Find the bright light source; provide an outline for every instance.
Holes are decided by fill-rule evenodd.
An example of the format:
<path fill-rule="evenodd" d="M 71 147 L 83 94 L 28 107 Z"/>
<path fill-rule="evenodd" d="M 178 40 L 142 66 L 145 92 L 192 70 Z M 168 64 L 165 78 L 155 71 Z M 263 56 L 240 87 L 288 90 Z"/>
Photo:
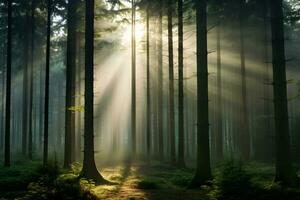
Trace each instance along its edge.
<path fill-rule="evenodd" d="M 135 35 L 137 46 L 139 45 L 139 44 L 143 39 L 145 32 L 144 25 L 142 23 L 136 22 L 136 28 Z M 123 37 L 122 42 L 123 40 L 123 45 L 129 45 L 131 44 L 131 40 L 132 28 L 131 24 L 128 24 L 128 26 L 126 26 L 124 30 Z"/>

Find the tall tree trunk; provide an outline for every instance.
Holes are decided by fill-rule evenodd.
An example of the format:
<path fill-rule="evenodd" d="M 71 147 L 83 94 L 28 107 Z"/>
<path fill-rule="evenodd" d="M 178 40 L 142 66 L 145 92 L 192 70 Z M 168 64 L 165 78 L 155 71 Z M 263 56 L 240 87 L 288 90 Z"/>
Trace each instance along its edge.
<path fill-rule="evenodd" d="M 179 86 L 178 84 L 179 89 L 178 100 L 179 100 L 178 105 L 179 117 L 178 119 L 179 123 L 179 127 L 178 132 L 179 130 L 178 141 L 178 166 L 181 167 L 185 167 L 184 152 L 184 139 L 185 141 L 184 134 L 184 94 L 183 73 L 183 23 L 183 2 L 182 0 L 178 0 L 178 66 L 179 82 Z"/>
<path fill-rule="evenodd" d="M 153 135 L 153 143 L 152 141 L 153 147 L 153 153 L 156 160 L 158 156 L 158 116 L 158 112 L 157 99 L 158 101 L 157 94 L 158 96 L 157 91 L 158 91 L 157 86 L 158 88 L 157 76 L 153 76 L 152 78 L 153 82 L 152 87 L 152 96 L 153 120 L 153 127 L 152 131 Z M 154 18 L 154 22 L 153 31 L 154 32 L 153 37 L 153 45 L 154 43 L 153 49 L 154 59 L 156 59 L 157 53 L 157 22 L 156 18 Z M 153 73 L 155 74 L 157 69 L 157 65 L 152 64 L 153 68 L 152 66 L 154 72 Z"/>
<path fill-rule="evenodd" d="M 74 160 L 75 136 L 75 116 L 74 112 L 75 100 L 75 86 L 74 82 L 76 78 L 75 79 L 76 57 L 76 1 L 68 1 L 68 25 L 67 48 L 67 55 L 66 78 L 66 98 L 65 121 L 65 151 L 64 164 L 64 168 L 69 168 Z"/>
<path fill-rule="evenodd" d="M 45 98 L 43 98 L 44 96 L 45 85 L 44 84 L 44 74 L 43 66 L 40 67 L 40 71 L 39 78 L 40 76 L 39 85 L 39 96 L 40 94 L 39 103 L 39 112 L 38 114 L 39 118 L 39 122 L 38 138 L 38 143 L 37 147 L 39 151 L 41 151 L 43 147 L 42 148 L 43 144 L 44 127 L 44 102 Z"/>
<path fill-rule="evenodd" d="M 163 8 L 161 4 L 161 8 L 159 10 L 159 17 L 158 36 L 158 97 L 158 139 L 159 147 L 158 151 L 159 155 L 159 160 L 162 161 L 164 156 L 164 150 L 163 145 L 164 147 L 163 136 L 163 31 L 162 27 L 163 21 Z M 163 0 L 162 3 L 163 5 Z"/>
<path fill-rule="evenodd" d="M 131 143 L 132 141 L 131 147 L 132 145 L 131 154 L 131 158 L 135 159 L 136 153 L 136 40 L 135 31 L 136 9 L 135 0 L 132 0 L 132 45 L 132 80 L 131 85 L 132 89 L 131 106 Z"/>
<path fill-rule="evenodd" d="M 197 121 L 197 166 L 195 176 L 191 184 L 191 187 L 197 187 L 208 182 L 211 178 L 210 154 L 209 135 L 209 125 L 208 90 L 208 69 L 207 46 L 207 19 L 206 10 L 207 4 L 206 0 L 198 0 L 196 5 L 197 27 L 197 116 L 198 114 Z"/>
<path fill-rule="evenodd" d="M 151 152 L 151 102 L 150 79 L 150 9 L 148 4 L 147 6 L 147 10 L 146 29 L 147 34 L 146 48 L 147 53 L 146 51 L 147 73 L 147 158 L 148 162 L 150 160 Z"/>
<path fill-rule="evenodd" d="M 30 85 L 29 90 L 30 88 L 29 95 L 29 125 L 28 144 L 28 153 L 29 159 L 32 159 L 33 157 L 33 114 L 33 88 L 34 84 L 33 80 L 34 74 L 34 43 L 35 23 L 35 2 L 36 4 L 35 0 L 32 0 L 31 5 L 31 36 L 30 41 L 31 39 L 30 51 L 31 49 L 30 56 L 30 80 Z"/>
<path fill-rule="evenodd" d="M 221 27 L 220 22 L 217 27 L 217 119 L 216 138 L 216 160 L 218 161 L 222 160 L 223 156 L 223 119 L 222 121 L 223 116 L 223 112 L 222 95 L 222 73 L 221 64 L 222 66 L 221 59 Z"/>
<path fill-rule="evenodd" d="M 173 42 L 173 7 L 172 0 L 168 0 L 168 51 L 169 57 L 168 55 L 169 61 L 169 128 L 170 148 L 170 160 L 172 165 L 176 163 L 176 155 L 175 134 L 175 125 L 174 98 L 174 63 Z"/>
<path fill-rule="evenodd" d="M 47 16 L 47 30 L 46 59 L 45 79 L 45 94 L 44 113 L 44 138 L 43 161 L 44 165 L 46 165 L 48 161 L 48 135 L 49 129 L 48 131 L 49 125 L 49 83 L 50 63 L 50 52 L 51 32 L 51 26 L 52 4 L 52 0 L 48 0 L 47 3 L 47 7 L 48 11 Z"/>
<path fill-rule="evenodd" d="M 83 166 L 81 175 L 85 178 L 94 180 L 98 184 L 106 182 L 98 171 L 95 163 L 94 154 L 94 0 L 89 0 L 91 1 L 86 1 L 86 14 L 85 33 L 85 70 L 85 102 L 84 135 L 84 153 Z"/>
<path fill-rule="evenodd" d="M 22 152 L 23 156 L 25 156 L 27 152 L 28 131 L 28 106 L 28 91 L 29 87 L 28 82 L 28 71 L 29 43 L 29 32 L 24 30 L 25 34 L 25 40 L 24 51 L 23 51 L 25 59 L 24 62 L 23 82 L 23 108 L 22 128 Z M 28 7 L 26 10 L 26 24 L 25 29 L 28 28 L 29 24 L 29 9 Z M 28 6 L 29 8 L 29 3 L 28 2 Z"/>
<path fill-rule="evenodd" d="M 1 82 L 2 80 L 1 91 L 2 95 L 1 100 L 1 131 L 1 145 L 0 143 L 1 152 L 4 148 L 4 144 L 5 126 L 5 118 L 4 120 L 5 114 L 4 116 L 5 110 L 5 68 L 6 62 L 5 64 L 6 56 L 5 50 L 6 48 L 6 44 L 3 44 L 3 58 L 2 73 L 2 77 Z M 4 34 L 3 37 L 5 37 Z"/>
<path fill-rule="evenodd" d="M 11 115 L 11 64 L 12 58 L 11 60 L 12 48 L 12 0 L 8 0 L 7 3 L 7 59 L 6 63 L 7 67 L 6 90 L 6 96 L 5 125 L 5 139 L 4 160 L 4 165 L 5 167 L 9 167 L 11 163 L 10 154 L 11 153 L 10 146 L 11 139 L 10 138 L 11 133 L 10 135 L 11 128 L 10 124 L 11 120 L 10 121 Z"/>
<path fill-rule="evenodd" d="M 241 70 L 241 88 L 242 86 L 241 93 L 242 91 L 241 100 L 241 107 L 242 105 L 241 113 L 240 134 L 239 132 L 240 139 L 241 153 L 242 159 L 246 160 L 246 161 L 250 159 L 250 141 L 249 124 L 248 113 L 247 92 L 246 71 L 245 57 L 244 32 L 244 8 L 245 4 L 244 0 L 240 0 L 239 28 L 240 34 L 240 48 Z"/>
<path fill-rule="evenodd" d="M 288 112 L 286 72 L 285 55 L 284 28 L 283 17 L 282 0 L 274 0 L 270 3 L 271 7 L 271 11 L 272 43 L 273 71 L 273 82 L 274 100 L 275 122 L 275 132 L 276 154 L 276 159 L 275 163 L 276 169 L 276 176 L 275 180 L 280 182 L 284 184 L 292 184 L 296 177 L 296 175 L 292 165 L 290 141 L 289 124 Z"/>
<path fill-rule="evenodd" d="M 81 32 L 77 32 L 77 48 L 77 70 L 76 74 L 77 78 L 77 98 L 78 102 L 77 103 L 80 107 L 82 103 L 81 91 L 81 89 L 82 83 L 81 85 L 82 75 L 82 47 L 81 43 L 82 39 L 82 35 Z M 77 121 L 77 135 L 76 144 L 77 148 L 76 155 L 77 160 L 81 160 L 81 153 L 82 149 L 81 148 L 82 130 L 81 124 L 82 122 L 82 116 L 81 112 L 78 112 Z"/>
<path fill-rule="evenodd" d="M 274 132 L 271 121 L 271 106 L 270 101 L 271 97 L 270 88 L 271 77 L 270 79 L 269 52 L 269 42 L 270 38 L 269 27 L 268 14 L 269 12 L 267 0 L 263 0 L 262 2 L 263 12 L 263 20 L 264 42 L 264 50 L 263 54 L 265 63 L 263 77 L 263 84 L 264 106 L 264 110 L 263 110 L 265 118 L 264 122 L 265 124 L 265 132 L 264 141 L 268 141 L 269 146 L 268 149 L 265 154 L 264 159 L 265 160 L 271 161 L 274 156 L 274 139 L 273 134 Z M 264 147 L 264 145 L 261 146 Z"/>

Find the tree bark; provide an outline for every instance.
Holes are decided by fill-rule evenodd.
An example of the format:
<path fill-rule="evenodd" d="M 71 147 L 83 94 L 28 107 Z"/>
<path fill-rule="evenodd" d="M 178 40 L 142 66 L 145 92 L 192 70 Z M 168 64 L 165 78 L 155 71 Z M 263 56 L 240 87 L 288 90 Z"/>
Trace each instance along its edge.
<path fill-rule="evenodd" d="M 65 149 L 64 168 L 70 168 L 73 161 L 74 161 L 75 135 L 75 113 L 74 109 L 75 103 L 75 86 L 74 82 L 76 81 L 75 75 L 76 63 L 76 5 L 77 1 L 68 1 L 68 14 L 67 18 L 68 22 L 67 51 L 67 55 L 66 78 L 66 98 L 65 121 Z"/>
<path fill-rule="evenodd" d="M 24 51 L 23 51 L 25 59 L 24 62 L 23 82 L 23 108 L 22 128 L 22 153 L 24 157 L 27 153 L 27 151 L 28 129 L 28 92 L 29 87 L 28 82 L 28 60 L 29 54 L 28 56 L 29 50 L 29 34 L 27 30 L 25 31 L 24 29 L 25 35 L 25 40 Z M 27 7 L 26 14 L 26 25 L 25 30 L 30 25 L 29 21 L 29 8 L 28 9 Z M 28 8 L 29 6 L 29 4 L 28 2 Z"/>
<path fill-rule="evenodd" d="M 222 25 L 218 24 L 217 29 L 217 112 L 216 139 L 216 160 L 218 161 L 222 160 L 223 156 L 223 119 L 222 121 L 223 116 L 223 112 L 222 93 L 222 74 L 221 51 L 221 26 Z"/>
<path fill-rule="evenodd" d="M 12 58 L 11 60 L 12 46 L 12 0 L 8 0 L 7 3 L 7 59 L 6 63 L 7 67 L 6 90 L 6 96 L 5 125 L 5 137 L 4 158 L 4 165 L 5 167 L 9 167 L 11 163 L 10 152 L 11 154 L 10 141 L 11 143 L 10 134 L 11 128 L 10 124 L 11 120 L 11 68 L 11 64 Z"/>
<path fill-rule="evenodd" d="M 292 184 L 296 178 L 296 175 L 292 165 L 292 160 L 291 155 L 289 123 L 288 113 L 287 90 L 286 72 L 285 55 L 284 28 L 283 17 L 282 0 L 274 0 L 270 2 L 271 8 L 272 46 L 273 68 L 273 81 L 274 100 L 275 122 L 275 132 L 276 154 L 276 159 L 275 163 L 276 171 L 276 175 L 275 180 L 284 184 Z"/>
<path fill-rule="evenodd" d="M 183 20 L 183 2 L 182 0 L 178 0 L 178 65 L 179 83 L 178 88 L 179 86 L 178 103 L 178 108 L 179 114 L 178 119 L 179 123 L 179 127 L 178 132 L 179 130 L 178 141 L 178 166 L 181 167 L 185 167 L 184 152 L 184 146 L 185 142 L 184 133 L 184 97 L 183 70 Z"/>
<path fill-rule="evenodd" d="M 268 150 L 265 150 L 264 160 L 271 161 L 274 156 L 274 132 L 272 124 L 271 113 L 271 107 L 272 105 L 270 104 L 271 98 L 270 84 L 272 80 L 271 79 L 270 75 L 269 52 L 269 43 L 270 37 L 269 28 L 269 20 L 268 22 L 269 11 L 267 3 L 268 0 L 264 0 L 262 1 L 263 13 L 263 20 L 264 42 L 264 48 L 263 53 L 265 65 L 264 67 L 263 80 L 264 109 L 263 110 L 265 118 L 264 122 L 265 124 L 265 128 L 264 141 L 268 141 L 267 143 L 269 147 Z M 264 148 L 265 142 L 263 146 L 262 144 L 262 148 Z"/>
<path fill-rule="evenodd" d="M 77 34 L 77 59 L 77 70 L 76 74 L 77 78 L 77 98 L 78 102 L 77 103 L 80 107 L 82 104 L 82 96 L 81 98 L 82 90 L 81 88 L 82 86 L 81 82 L 82 78 L 82 45 L 81 40 L 82 42 L 82 36 L 81 32 L 78 31 Z M 77 116 L 77 134 L 76 143 L 77 147 L 76 156 L 77 160 L 81 160 L 82 148 L 81 150 L 82 131 L 82 125 L 81 127 L 82 119 L 82 112 L 80 111 Z"/>
<path fill-rule="evenodd" d="M 98 184 L 105 183 L 105 180 L 98 171 L 95 163 L 94 154 L 94 0 L 89 0 L 91 1 L 86 1 L 86 17 L 85 32 L 86 30 L 85 38 L 86 42 L 85 43 L 85 107 L 84 130 L 84 153 L 83 166 L 81 176 L 85 178 L 94 180 Z"/>
<path fill-rule="evenodd" d="M 5 63 L 6 57 L 6 52 L 5 54 L 6 48 L 6 44 L 3 44 L 3 53 L 2 51 L 3 60 L 1 81 L 2 81 L 1 90 L 2 97 L 1 98 L 2 103 L 1 106 L 1 138 L 1 142 L 0 146 L 2 150 L 4 149 L 4 145 L 5 125 L 5 106 L 5 80 L 6 82 L 5 75 L 5 69 L 6 61 Z M 5 37 L 4 35 L 3 37 Z"/>
<path fill-rule="evenodd" d="M 246 70 L 245 58 L 244 31 L 244 8 L 245 4 L 244 0 L 240 0 L 239 28 L 240 34 L 240 48 L 241 70 L 241 82 L 242 86 L 241 91 L 242 92 L 241 99 L 241 104 L 242 106 L 241 113 L 240 134 L 239 132 L 240 139 L 241 153 L 242 159 L 248 161 L 250 158 L 250 140 L 249 125 L 248 112 L 247 91 Z"/>
<path fill-rule="evenodd" d="M 33 79 L 34 75 L 34 43 L 35 23 L 35 2 L 36 4 L 35 0 L 32 0 L 31 5 L 31 39 L 30 37 L 31 42 L 30 47 L 30 71 L 29 75 L 30 75 L 29 79 L 30 83 L 29 92 L 29 109 L 28 107 L 29 113 L 29 120 L 28 147 L 28 155 L 29 159 L 32 159 L 33 157 L 33 108 L 33 89 L 34 83 Z"/>
<path fill-rule="evenodd" d="M 163 1 L 160 9 L 159 7 L 159 14 L 158 21 L 159 19 L 158 34 L 158 97 L 158 140 L 158 145 L 159 149 L 158 150 L 159 156 L 159 160 L 162 161 L 164 156 L 164 151 L 163 132 L 163 31 L 162 27 L 163 21 L 163 3 L 164 5 Z"/>
<path fill-rule="evenodd" d="M 49 123 L 49 83 L 50 63 L 50 52 L 51 32 L 51 25 L 52 5 L 52 0 L 48 0 L 47 3 L 47 7 L 48 11 L 47 16 L 47 32 L 46 51 L 46 60 L 45 79 L 45 94 L 44 113 L 44 135 L 43 162 L 44 166 L 47 164 L 48 160 L 48 135 L 49 129 L 48 131 Z"/>
<path fill-rule="evenodd" d="M 150 10 L 149 5 L 147 5 L 146 30 L 147 34 L 146 45 L 146 50 L 147 72 L 147 137 L 147 158 L 148 162 L 150 160 L 151 152 L 151 111 L 151 102 L 150 79 L 151 78 L 150 75 Z"/>
<path fill-rule="evenodd" d="M 207 46 L 207 17 L 206 12 L 207 4 L 206 0 L 196 0 L 197 32 L 197 117 L 197 166 L 195 175 L 190 187 L 197 187 L 207 183 L 211 178 L 210 154 L 209 135 L 209 124 L 208 85 L 208 69 Z"/>
<path fill-rule="evenodd" d="M 135 27 L 136 13 L 135 8 L 136 10 L 135 0 L 132 0 L 132 46 L 132 71 L 131 89 L 132 94 L 131 101 L 131 144 L 132 147 L 131 152 L 131 159 L 135 159 L 136 153 L 136 44 Z"/>
<path fill-rule="evenodd" d="M 40 97 L 39 102 L 39 114 L 38 112 L 39 118 L 39 122 L 38 138 L 38 142 L 37 147 L 39 151 L 43 149 L 43 145 L 44 129 L 44 102 L 45 100 L 44 95 L 45 90 L 44 77 L 44 71 L 43 66 L 40 67 L 40 71 L 39 78 L 40 76 L 39 85 L 40 89 L 39 93 Z"/>
<path fill-rule="evenodd" d="M 173 166 L 176 162 L 176 154 L 175 135 L 175 117 L 174 104 L 175 106 L 174 99 L 174 63 L 173 42 L 173 7 L 172 0 L 168 0 L 168 51 L 169 57 L 168 55 L 169 61 L 169 128 L 170 148 L 170 161 Z"/>

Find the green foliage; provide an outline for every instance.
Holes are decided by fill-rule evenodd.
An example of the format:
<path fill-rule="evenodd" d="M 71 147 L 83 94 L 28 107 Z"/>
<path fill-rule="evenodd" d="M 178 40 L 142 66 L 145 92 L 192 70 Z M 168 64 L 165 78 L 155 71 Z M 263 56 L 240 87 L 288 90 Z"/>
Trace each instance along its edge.
<path fill-rule="evenodd" d="M 136 184 L 136 188 L 141 189 L 146 189 L 144 190 L 151 189 L 157 189 L 159 188 L 159 184 L 156 180 L 147 178 L 145 179 L 139 180 Z"/>
<path fill-rule="evenodd" d="M 253 200 L 251 199 L 260 200 L 283 200 L 287 199 L 300 200 L 300 192 L 299 188 L 295 187 L 293 188 L 285 187 L 273 181 L 272 180 L 274 176 L 274 168 L 270 166 L 256 163 L 250 163 L 244 166 L 241 162 L 232 160 L 224 162 L 222 166 L 217 170 L 213 184 L 212 189 L 209 194 L 211 200 Z"/>
<path fill-rule="evenodd" d="M 221 167 L 219 171 L 217 171 L 215 178 L 213 181 L 213 189 L 210 193 L 210 197 L 213 199 L 224 200 L 243 200 L 252 199 L 253 188 L 252 187 L 250 179 L 250 175 L 246 172 L 242 163 L 237 161 L 229 160 L 231 161 L 226 161 Z"/>
<path fill-rule="evenodd" d="M 56 161 L 52 162 L 50 162 L 46 165 L 48 166 L 42 166 L 38 168 L 38 173 L 42 175 L 42 178 L 44 182 L 50 184 L 55 181 L 61 172 L 61 170 L 58 165 Z"/>
<path fill-rule="evenodd" d="M 188 184 L 189 186 L 189 184 L 193 177 L 192 173 L 189 173 L 182 170 L 178 170 L 177 172 L 172 175 L 170 179 L 171 183 L 175 185 L 176 186 L 182 187 L 186 187 Z"/>
<path fill-rule="evenodd" d="M 39 178 L 40 174 L 37 169 L 39 168 L 39 164 L 35 162 L 28 162 L 22 165 L 18 165 L 10 167 L 11 168 L 0 167 L 0 192 L 6 192 L 18 190 L 23 190 L 27 188 L 28 183 L 36 180 Z"/>
<path fill-rule="evenodd" d="M 34 163 L 24 164 L 19 167 L 5 168 L 0 168 L 0 189 L 3 194 L 2 196 L 6 198 L 11 198 L 19 200 L 41 200 L 54 199 L 61 200 L 59 199 L 68 200 L 78 199 L 87 200 L 92 200 L 97 199 L 95 195 L 91 192 L 92 187 L 94 187 L 94 184 L 84 179 L 79 179 L 79 175 L 80 165 L 74 165 L 70 171 L 66 172 L 61 169 L 57 164 L 57 162 L 49 162 L 49 164 L 45 167 L 39 165 Z M 8 194 L 8 190 L 13 191 Z"/>

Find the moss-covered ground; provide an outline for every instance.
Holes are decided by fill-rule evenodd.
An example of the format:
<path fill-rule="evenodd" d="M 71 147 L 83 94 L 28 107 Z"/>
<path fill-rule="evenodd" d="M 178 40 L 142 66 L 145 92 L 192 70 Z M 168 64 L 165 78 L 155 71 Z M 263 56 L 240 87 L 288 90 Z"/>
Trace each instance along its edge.
<path fill-rule="evenodd" d="M 105 167 L 101 169 L 101 174 L 111 183 L 108 185 L 103 185 L 97 186 L 91 181 L 79 178 L 81 164 L 75 164 L 71 170 L 62 170 L 55 163 L 50 165 L 46 168 L 41 167 L 39 163 L 35 162 L 28 162 L 16 165 L 8 169 L 0 166 L 0 199 L 17 199 L 21 200 L 50 199 L 73 199 L 94 200 L 98 199 L 119 200 L 222 200 L 300 200 L 300 187 L 296 186 L 290 187 L 283 187 L 278 183 L 273 183 L 274 169 L 268 165 L 256 163 L 252 163 L 244 165 L 236 161 L 228 161 L 217 167 L 214 171 L 214 179 L 206 186 L 192 190 L 188 189 L 189 183 L 193 176 L 193 170 L 187 169 L 179 169 L 166 165 L 126 164 L 110 167 Z"/>

